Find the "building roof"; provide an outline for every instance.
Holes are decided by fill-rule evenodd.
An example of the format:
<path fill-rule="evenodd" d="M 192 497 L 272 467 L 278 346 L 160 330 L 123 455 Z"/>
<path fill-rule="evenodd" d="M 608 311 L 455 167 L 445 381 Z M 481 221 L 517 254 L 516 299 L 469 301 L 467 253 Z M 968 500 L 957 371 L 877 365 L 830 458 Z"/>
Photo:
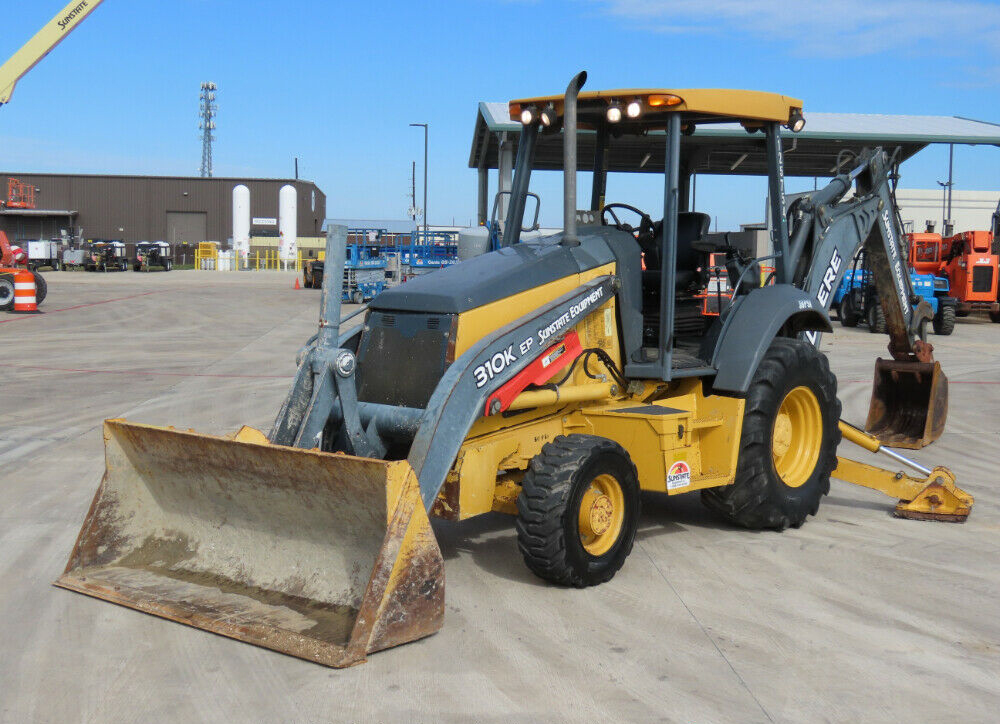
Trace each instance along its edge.
<path fill-rule="evenodd" d="M 325 230 L 332 225 L 341 225 L 346 226 L 351 229 L 382 229 L 389 233 L 400 233 L 407 234 L 412 232 L 417 223 L 412 220 L 391 220 L 357 219 L 329 218 L 324 221 L 323 228 Z"/>
<path fill-rule="evenodd" d="M 35 209 L 5 208 L 0 208 L 0 215 L 23 216 L 43 217 L 50 216 L 74 216 L 78 215 L 78 211 L 74 210 L 57 210 Z"/>
<path fill-rule="evenodd" d="M 313 181 L 305 179 L 284 178 L 230 177 L 210 176 L 212 177 L 134 174 L 65 173 L 58 173 L 27 171 L 23 171 L 19 173 L 0 171 L 0 176 L 25 177 L 39 177 L 95 179 L 131 179 L 212 182 L 230 182 L 235 183 L 258 182 L 268 182 L 293 184 L 298 183 L 316 185 Z"/>
<path fill-rule="evenodd" d="M 785 174 L 791 176 L 832 176 L 846 164 L 849 157 L 840 155 L 845 149 L 857 153 L 863 148 L 881 145 L 900 149 L 900 160 L 904 161 L 930 144 L 984 144 L 1000 146 L 1000 124 L 956 116 L 897 115 L 807 112 L 805 129 L 798 133 L 784 132 Z M 682 165 L 695 173 L 762 175 L 767 173 L 763 134 L 748 134 L 738 123 L 699 126 L 693 135 L 681 137 Z M 508 103 L 481 102 L 478 109 L 469 164 L 471 168 L 497 168 L 501 133 L 506 133 L 516 147 L 522 124 L 510 120 Z M 662 131 L 654 131 L 645 136 L 624 136 L 610 141 L 608 167 L 610 171 L 637 171 L 662 172 L 664 163 L 664 135 Z M 562 134 L 540 134 L 536 147 L 536 169 L 562 169 Z M 596 133 L 582 129 L 579 134 L 578 156 L 581 170 L 586 170 L 593 157 Z"/>

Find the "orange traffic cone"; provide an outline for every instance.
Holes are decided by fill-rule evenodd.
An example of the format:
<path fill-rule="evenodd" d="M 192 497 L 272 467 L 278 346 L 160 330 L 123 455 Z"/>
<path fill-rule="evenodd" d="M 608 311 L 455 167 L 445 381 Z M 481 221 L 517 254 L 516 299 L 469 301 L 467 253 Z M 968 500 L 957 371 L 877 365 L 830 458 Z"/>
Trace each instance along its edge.
<path fill-rule="evenodd" d="M 13 312 L 19 314 L 37 314 L 42 313 L 37 309 L 36 292 L 36 288 L 34 276 L 30 271 L 24 270 L 20 270 L 14 274 L 14 305 Z"/>
<path fill-rule="evenodd" d="M 301 288 L 298 277 L 296 277 L 294 287 L 295 291 L 296 290 L 302 289 Z"/>

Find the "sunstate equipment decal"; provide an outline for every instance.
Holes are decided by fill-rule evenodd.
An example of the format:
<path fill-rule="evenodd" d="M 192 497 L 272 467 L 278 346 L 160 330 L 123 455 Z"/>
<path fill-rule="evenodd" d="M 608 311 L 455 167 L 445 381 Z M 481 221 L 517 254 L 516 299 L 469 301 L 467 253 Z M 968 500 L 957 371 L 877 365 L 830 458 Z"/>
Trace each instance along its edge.
<path fill-rule="evenodd" d="M 684 461 L 677 461 L 669 468 L 666 478 L 667 489 L 672 490 L 689 486 L 691 481 L 691 473 L 689 465 Z"/>
<path fill-rule="evenodd" d="M 535 344 L 535 334 L 524 339 L 520 344 L 510 345 L 505 349 L 497 352 L 488 360 L 473 369 L 477 389 L 481 389 L 489 382 L 531 351 Z M 538 329 L 536 333 L 539 344 L 545 344 L 549 338 L 567 328 L 571 328 L 581 316 L 585 316 L 592 307 L 604 299 L 604 289 L 599 287 L 593 291 L 544 328 Z M 550 357 L 548 363 L 554 362 L 555 357 Z"/>

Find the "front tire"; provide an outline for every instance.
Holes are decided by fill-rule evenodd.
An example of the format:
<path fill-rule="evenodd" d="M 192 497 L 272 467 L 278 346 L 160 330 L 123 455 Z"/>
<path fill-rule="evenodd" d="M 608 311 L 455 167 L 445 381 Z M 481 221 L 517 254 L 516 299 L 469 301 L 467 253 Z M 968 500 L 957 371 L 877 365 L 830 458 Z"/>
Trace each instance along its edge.
<path fill-rule="evenodd" d="M 6 311 L 12 309 L 15 295 L 15 289 L 13 279 L 11 275 L 0 276 L 0 311 Z"/>
<path fill-rule="evenodd" d="M 705 505 L 737 525 L 753 529 L 781 529 L 800 526 L 808 516 L 816 513 L 822 497 L 829 492 L 830 476 L 836 465 L 836 451 L 840 440 L 839 421 L 841 404 L 837 397 L 837 383 L 826 357 L 805 341 L 776 338 L 759 364 L 747 394 L 735 480 L 731 485 L 704 490 L 702 496 Z"/>
<path fill-rule="evenodd" d="M 935 334 L 945 336 L 952 334 L 956 322 L 955 307 L 950 305 L 947 306 L 939 305 L 938 313 L 933 318 L 932 324 Z"/>
<path fill-rule="evenodd" d="M 595 436 L 575 434 L 557 437 L 532 459 L 517 501 L 518 515 L 516 523 L 518 546 L 529 569 L 541 578 L 565 586 L 586 587 L 609 581 L 621 567 L 632 548 L 638 524 L 641 503 L 636 469 L 626 451 L 614 441 Z"/>

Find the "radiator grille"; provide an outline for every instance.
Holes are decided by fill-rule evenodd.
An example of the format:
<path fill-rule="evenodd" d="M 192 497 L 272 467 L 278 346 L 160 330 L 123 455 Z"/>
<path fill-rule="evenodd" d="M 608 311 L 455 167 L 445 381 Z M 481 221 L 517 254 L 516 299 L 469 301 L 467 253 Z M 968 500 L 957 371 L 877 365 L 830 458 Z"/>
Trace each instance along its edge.
<path fill-rule="evenodd" d="M 358 358 L 358 398 L 363 401 L 424 409 L 447 366 L 447 355 L 453 315 L 436 315 L 416 313 L 399 313 L 389 314 L 373 311 L 359 345 Z"/>
<path fill-rule="evenodd" d="M 987 293 L 991 291 L 993 280 L 993 268 L 988 266 L 977 266 L 973 268 L 972 281 L 973 292 L 982 293 Z"/>

